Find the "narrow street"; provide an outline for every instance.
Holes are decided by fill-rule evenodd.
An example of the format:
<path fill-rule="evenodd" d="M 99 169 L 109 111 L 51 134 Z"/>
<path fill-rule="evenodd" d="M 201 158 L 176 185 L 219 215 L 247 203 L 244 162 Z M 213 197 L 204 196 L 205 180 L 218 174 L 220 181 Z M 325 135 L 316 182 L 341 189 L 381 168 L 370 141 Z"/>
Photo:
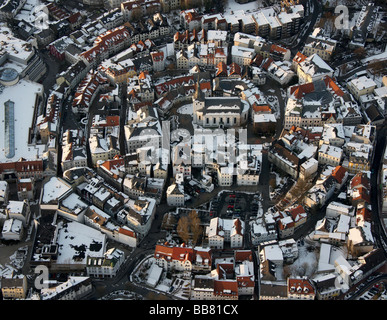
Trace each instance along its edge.
<path fill-rule="evenodd" d="M 386 229 L 383 223 L 383 216 L 381 210 L 381 198 L 382 196 L 380 180 L 380 171 L 382 167 L 384 152 L 386 144 L 387 127 L 386 122 L 378 131 L 377 133 L 375 151 L 371 174 L 371 203 L 372 207 L 373 235 L 377 242 L 379 247 L 383 249 L 386 257 L 387 257 L 387 248 L 386 246 L 387 242 Z"/>

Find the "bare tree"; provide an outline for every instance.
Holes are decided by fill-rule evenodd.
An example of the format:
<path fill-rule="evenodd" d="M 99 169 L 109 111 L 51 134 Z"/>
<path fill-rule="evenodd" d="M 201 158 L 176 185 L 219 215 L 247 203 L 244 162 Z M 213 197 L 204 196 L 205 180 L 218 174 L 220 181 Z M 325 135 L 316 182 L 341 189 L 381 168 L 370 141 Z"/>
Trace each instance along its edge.
<path fill-rule="evenodd" d="M 201 221 L 196 210 L 191 210 L 188 216 L 184 216 L 179 219 L 177 227 L 177 232 L 179 236 L 183 242 L 188 243 L 191 241 L 194 247 L 199 241 L 201 237 L 203 232 L 203 228 L 201 225 Z"/>
<path fill-rule="evenodd" d="M 367 53 L 365 48 L 361 47 L 360 47 L 356 49 L 355 49 L 353 53 L 356 55 L 357 59 L 361 60 L 361 59 L 365 58 Z"/>
<path fill-rule="evenodd" d="M 203 229 L 201 225 L 201 221 L 196 210 L 192 210 L 189 214 L 188 219 L 189 217 L 190 226 L 192 237 L 192 242 L 194 246 L 197 244 L 202 234 Z"/>
<path fill-rule="evenodd" d="M 180 238 L 187 244 L 190 238 L 190 230 L 189 224 L 190 226 L 189 220 L 187 216 L 184 216 L 179 219 L 177 228 L 177 232 Z"/>
<path fill-rule="evenodd" d="M 371 72 L 374 76 L 377 75 L 379 76 L 385 73 L 387 69 L 387 61 L 379 60 L 375 60 L 377 61 L 370 62 L 367 66 L 367 70 Z"/>

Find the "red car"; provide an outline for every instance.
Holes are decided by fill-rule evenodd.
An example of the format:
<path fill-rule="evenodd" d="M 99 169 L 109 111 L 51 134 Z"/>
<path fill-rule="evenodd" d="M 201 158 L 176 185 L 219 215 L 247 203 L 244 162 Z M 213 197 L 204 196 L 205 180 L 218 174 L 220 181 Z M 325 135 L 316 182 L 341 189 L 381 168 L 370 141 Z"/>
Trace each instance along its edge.
<path fill-rule="evenodd" d="M 228 205 L 228 209 L 234 208 L 234 206 L 232 205 Z"/>

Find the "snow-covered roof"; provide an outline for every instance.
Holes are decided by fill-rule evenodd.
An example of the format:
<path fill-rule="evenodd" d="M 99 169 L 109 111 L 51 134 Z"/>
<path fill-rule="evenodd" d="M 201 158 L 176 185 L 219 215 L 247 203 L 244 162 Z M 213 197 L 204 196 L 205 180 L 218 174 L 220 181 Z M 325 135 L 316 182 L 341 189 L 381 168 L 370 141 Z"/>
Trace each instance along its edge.
<path fill-rule="evenodd" d="M 49 181 L 48 181 L 44 184 L 43 189 L 42 203 L 46 204 L 51 202 L 52 201 L 56 201 L 63 195 L 71 189 L 71 187 L 61 179 L 57 177 L 51 177 Z"/>
<path fill-rule="evenodd" d="M 350 85 L 351 85 L 359 90 L 362 90 L 367 88 L 376 87 L 376 83 L 371 79 L 365 76 L 361 76 L 361 77 L 354 79 L 350 81 Z"/>
<path fill-rule="evenodd" d="M 41 291 L 40 295 L 42 300 L 48 300 L 53 299 L 58 295 L 66 291 L 71 290 L 71 288 L 76 286 L 81 283 L 89 279 L 89 277 L 75 276 L 70 276 L 66 282 L 62 283 L 57 286 L 50 288 L 43 288 Z"/>
<path fill-rule="evenodd" d="M 5 116 L 5 112 L 0 112 L 0 123 L 3 123 L 3 128 L 0 132 L 0 162 L 16 161 L 22 158 L 29 160 L 35 160 L 42 157 L 43 153 L 45 150 L 45 145 L 41 144 L 32 145 L 28 143 L 29 139 L 31 123 L 32 124 L 35 107 L 36 95 L 41 96 L 43 93 L 43 85 L 22 79 L 17 84 L 10 86 L 4 86 L 2 91 L 0 94 L 0 106 L 3 111 L 6 102 L 9 101 L 13 103 L 13 117 L 8 118 L 8 121 L 12 121 L 12 127 L 15 128 L 8 133 L 4 129 L 4 124 L 6 120 Z M 6 151 L 7 141 L 13 137 L 14 139 L 14 147 L 12 156 L 7 156 Z"/>
<path fill-rule="evenodd" d="M 265 246 L 264 246 L 263 250 L 264 254 L 266 260 L 269 260 L 273 262 L 278 262 L 283 261 L 283 253 L 278 244 L 270 244 Z"/>
<path fill-rule="evenodd" d="M 104 254 L 106 246 L 106 235 L 102 234 L 100 231 L 77 222 L 73 221 L 69 222 L 59 222 L 58 227 L 57 244 L 59 245 L 58 250 L 57 264 L 86 264 L 86 259 L 88 255 L 91 256 L 99 257 Z"/>

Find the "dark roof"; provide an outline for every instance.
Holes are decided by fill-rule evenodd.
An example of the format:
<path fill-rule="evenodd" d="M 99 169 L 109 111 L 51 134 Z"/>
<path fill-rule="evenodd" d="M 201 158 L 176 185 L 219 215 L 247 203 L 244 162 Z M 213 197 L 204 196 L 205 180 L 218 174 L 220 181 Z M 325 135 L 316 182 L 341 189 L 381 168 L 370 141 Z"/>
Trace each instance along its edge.
<path fill-rule="evenodd" d="M 367 108 L 365 112 L 366 112 L 367 115 L 372 122 L 382 120 L 384 119 L 384 117 L 378 108 L 375 104 L 373 104 Z"/>
<path fill-rule="evenodd" d="M 293 163 L 294 165 L 298 167 L 300 163 L 300 159 L 298 157 L 288 150 L 282 145 L 282 141 L 278 141 L 274 143 L 270 149 L 271 154 L 272 153 L 276 153 L 280 156 L 287 159 Z"/>
<path fill-rule="evenodd" d="M 214 289 L 214 279 L 206 278 L 201 278 L 195 277 L 195 288 L 208 289 Z"/>
<path fill-rule="evenodd" d="M 204 112 L 207 113 L 214 113 L 231 111 L 235 111 L 234 109 L 230 109 L 236 106 L 239 108 L 236 112 L 241 113 L 241 112 L 243 108 L 242 103 L 240 98 L 234 97 L 226 97 L 228 98 L 223 97 L 219 98 L 220 97 L 213 97 L 209 98 L 206 98 L 205 101 Z M 219 106 L 219 108 L 214 108 L 208 109 L 211 107 L 217 107 L 215 106 Z"/>
<path fill-rule="evenodd" d="M 4 288 L 13 288 L 22 287 L 23 285 L 23 279 L 25 278 L 3 278 L 1 281 L 1 287 Z"/>
<path fill-rule="evenodd" d="M 375 267 L 379 266 L 384 263 L 385 259 L 383 250 L 379 248 L 377 248 L 368 253 L 361 257 L 364 259 L 365 263 L 360 268 L 363 272 L 363 274 L 370 271 L 370 270 L 374 270 Z"/>
<path fill-rule="evenodd" d="M 274 284 L 270 283 L 272 284 L 260 284 L 260 295 L 263 296 L 279 297 L 283 298 L 287 298 L 287 285 Z"/>

